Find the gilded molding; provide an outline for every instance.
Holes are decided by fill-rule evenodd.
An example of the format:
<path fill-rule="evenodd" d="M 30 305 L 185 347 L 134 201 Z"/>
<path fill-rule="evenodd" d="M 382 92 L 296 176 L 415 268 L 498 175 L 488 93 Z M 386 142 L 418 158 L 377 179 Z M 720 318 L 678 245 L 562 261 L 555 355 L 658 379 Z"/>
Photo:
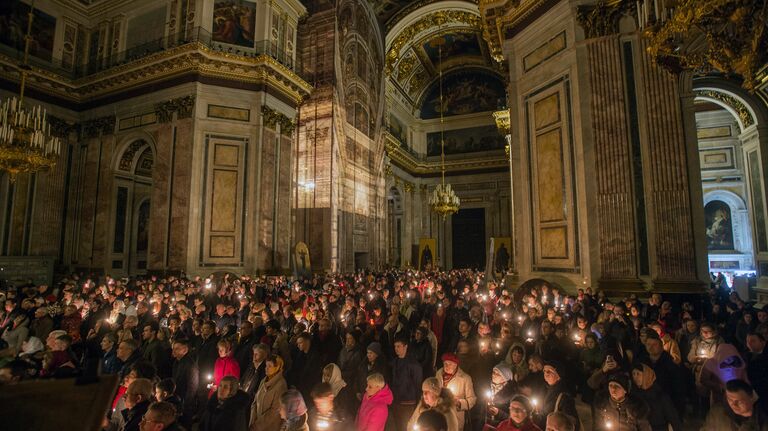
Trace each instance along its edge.
<path fill-rule="evenodd" d="M 498 63 L 503 61 L 502 45 L 506 37 L 506 32 L 517 26 L 527 18 L 539 8 L 546 4 L 548 0 L 479 0 L 479 8 L 482 18 L 481 22 L 482 32 L 484 38 L 488 44 L 491 51 L 491 55 Z"/>
<path fill-rule="evenodd" d="M 438 161 L 427 161 L 418 159 L 402 148 L 400 144 L 389 132 L 385 132 L 384 136 L 386 153 L 393 163 L 408 173 L 415 176 L 432 175 L 438 175 L 441 171 L 441 163 Z M 480 158 L 465 158 L 449 160 L 445 160 L 445 166 L 446 172 L 459 172 L 471 170 L 509 168 L 508 158 L 500 155 Z"/>
<path fill-rule="evenodd" d="M 190 95 L 179 98 L 169 100 L 165 102 L 158 103 L 153 106 L 159 123 L 167 123 L 172 121 L 174 112 L 177 114 L 178 119 L 191 118 L 195 102 L 195 95 Z"/>
<path fill-rule="evenodd" d="M 716 100 L 728 106 L 736 112 L 745 129 L 754 124 L 755 124 L 755 120 L 748 108 L 738 99 L 728 94 L 713 90 L 695 90 L 694 92 L 696 96 L 708 98 Z"/>
<path fill-rule="evenodd" d="M 455 10 L 441 10 L 428 14 L 403 30 L 392 43 L 387 53 L 386 57 L 385 70 L 387 74 L 391 74 L 395 65 L 400 58 L 400 52 L 404 46 L 422 32 L 435 27 L 439 27 L 448 24 L 465 24 L 480 29 L 480 17 L 476 14 L 467 11 Z"/>
<path fill-rule="evenodd" d="M 502 135 L 506 135 L 510 134 L 511 128 L 511 124 L 510 113 L 509 109 L 504 109 L 492 113 L 497 127 Z"/>
<path fill-rule="evenodd" d="M 296 121 L 277 111 L 264 104 L 261 109 L 264 122 L 269 128 L 277 130 L 279 124 L 281 133 L 290 136 L 296 127 Z"/>
<path fill-rule="evenodd" d="M 113 115 L 111 116 L 106 116 L 97 118 L 83 122 L 80 126 L 83 138 L 94 138 L 100 135 L 110 135 L 114 133 L 116 121 L 116 117 Z"/>
<path fill-rule="evenodd" d="M 74 123 L 70 123 L 64 120 L 53 115 L 48 114 L 47 116 L 48 122 L 50 125 L 52 135 L 61 138 L 65 142 L 71 132 L 76 131 L 78 126 Z"/>
<path fill-rule="evenodd" d="M 636 13 L 635 3 L 623 0 L 600 0 L 596 4 L 578 6 L 576 10 L 576 18 L 585 33 L 586 38 L 589 39 L 607 36 L 619 33 L 619 21 L 621 17 L 630 14 L 634 16 Z"/>

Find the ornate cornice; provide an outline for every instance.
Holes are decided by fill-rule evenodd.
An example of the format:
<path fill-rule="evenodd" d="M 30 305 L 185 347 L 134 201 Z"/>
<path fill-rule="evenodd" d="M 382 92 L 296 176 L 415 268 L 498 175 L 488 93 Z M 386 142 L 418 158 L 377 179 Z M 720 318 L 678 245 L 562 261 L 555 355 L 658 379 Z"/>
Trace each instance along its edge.
<path fill-rule="evenodd" d="M 511 128 L 511 124 L 510 113 L 509 109 L 504 109 L 492 113 L 497 127 L 502 135 L 509 135 Z"/>
<path fill-rule="evenodd" d="M 284 94 L 289 100 L 298 105 L 310 94 L 313 87 L 292 71 L 268 55 L 249 57 L 216 51 L 198 42 L 195 42 L 149 55 L 141 59 L 111 68 L 84 78 L 72 80 L 62 75 L 33 66 L 29 73 L 28 85 L 45 93 L 60 97 L 75 103 L 82 103 L 124 91 L 137 86 L 191 73 L 211 78 L 222 79 L 243 83 L 264 84 Z M 0 74 L 10 79 L 19 80 L 17 60 L 0 54 Z"/>
<path fill-rule="evenodd" d="M 61 138 L 65 143 L 67 138 L 71 132 L 77 131 L 78 127 L 77 123 L 70 123 L 62 119 L 48 113 L 47 118 L 48 122 L 51 128 L 51 135 Z"/>
<path fill-rule="evenodd" d="M 292 119 L 281 113 L 265 105 L 263 105 L 261 109 L 264 121 L 267 126 L 268 127 L 276 130 L 279 124 L 281 133 L 290 136 L 296 127 L 296 120 Z"/>
<path fill-rule="evenodd" d="M 84 122 L 80 125 L 82 137 L 87 138 L 94 138 L 100 135 L 109 135 L 114 134 L 116 119 L 114 115 L 110 116 L 106 116 L 93 119 Z"/>
<path fill-rule="evenodd" d="M 479 0 L 479 8 L 482 18 L 482 28 L 483 36 L 489 46 L 493 58 L 498 62 L 503 62 L 502 46 L 504 41 L 511 33 L 515 33 L 536 13 L 556 4 L 558 0 Z"/>
<path fill-rule="evenodd" d="M 630 14 L 636 14 L 636 8 L 634 2 L 623 0 L 601 0 L 594 4 L 578 6 L 576 10 L 576 16 L 577 20 L 584 31 L 587 39 L 607 36 L 619 33 L 619 21 L 621 17 Z"/>
<path fill-rule="evenodd" d="M 726 93 L 714 90 L 706 89 L 701 90 L 695 90 L 694 92 L 697 97 L 702 97 L 716 100 L 732 109 L 738 116 L 740 121 L 745 129 L 754 124 L 755 124 L 755 120 L 748 107 L 738 99 Z"/>
<path fill-rule="evenodd" d="M 393 163 L 408 173 L 415 176 L 426 176 L 439 175 L 441 171 L 441 164 L 438 160 L 433 162 L 418 159 L 401 147 L 399 141 L 386 131 L 384 135 L 385 143 L 385 147 L 387 154 Z M 456 173 L 470 171 L 496 169 L 509 169 L 509 163 L 507 158 L 502 155 L 494 155 L 494 156 L 471 158 L 464 158 L 445 161 L 445 168 L 447 173 Z"/>
<path fill-rule="evenodd" d="M 195 96 L 192 95 L 182 97 L 155 104 L 154 109 L 159 123 L 167 123 L 172 121 L 174 112 L 178 113 L 176 118 L 180 119 L 191 118 L 195 102 Z"/>
<path fill-rule="evenodd" d="M 386 55 L 385 71 L 388 75 L 393 71 L 395 63 L 399 60 L 401 51 L 404 47 L 418 35 L 423 32 L 430 29 L 448 24 L 464 24 L 480 29 L 480 18 L 477 14 L 461 10 L 440 10 L 428 14 L 409 26 L 399 33 L 392 43 Z"/>

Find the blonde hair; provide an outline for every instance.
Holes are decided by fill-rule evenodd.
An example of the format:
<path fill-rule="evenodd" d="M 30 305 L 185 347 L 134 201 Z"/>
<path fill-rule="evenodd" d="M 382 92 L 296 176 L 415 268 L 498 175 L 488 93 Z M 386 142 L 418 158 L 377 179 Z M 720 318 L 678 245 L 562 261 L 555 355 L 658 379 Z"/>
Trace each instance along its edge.
<path fill-rule="evenodd" d="M 382 374 L 378 373 L 373 373 L 367 377 L 367 382 L 373 387 L 377 389 L 382 389 L 385 385 L 385 380 Z"/>

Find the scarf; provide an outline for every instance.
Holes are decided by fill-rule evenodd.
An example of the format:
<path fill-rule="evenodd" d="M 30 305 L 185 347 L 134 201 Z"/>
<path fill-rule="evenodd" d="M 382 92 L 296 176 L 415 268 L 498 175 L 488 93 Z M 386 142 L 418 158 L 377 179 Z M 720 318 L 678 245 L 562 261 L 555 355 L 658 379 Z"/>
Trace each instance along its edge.
<path fill-rule="evenodd" d="M 452 374 L 448 374 L 444 367 L 443 369 L 442 378 L 443 387 L 447 387 L 449 382 L 454 378 L 458 371 L 458 367 L 457 366 L 457 371 Z"/>
<path fill-rule="evenodd" d="M 269 373 L 265 371 L 266 375 L 266 380 L 268 381 L 275 376 L 280 374 L 282 371 L 284 366 L 284 362 L 282 358 L 280 356 L 276 356 L 275 359 L 275 367 L 273 373 Z"/>
<path fill-rule="evenodd" d="M 327 382 L 331 386 L 334 397 L 338 396 L 339 392 L 348 384 L 343 380 L 340 369 L 337 365 L 332 363 L 327 366 L 332 367 L 331 375 Z"/>
<path fill-rule="evenodd" d="M 647 390 L 651 388 L 656 379 L 656 376 L 654 370 L 645 364 L 641 364 L 642 366 L 642 379 L 640 384 L 638 384 L 638 387 L 643 390 Z"/>

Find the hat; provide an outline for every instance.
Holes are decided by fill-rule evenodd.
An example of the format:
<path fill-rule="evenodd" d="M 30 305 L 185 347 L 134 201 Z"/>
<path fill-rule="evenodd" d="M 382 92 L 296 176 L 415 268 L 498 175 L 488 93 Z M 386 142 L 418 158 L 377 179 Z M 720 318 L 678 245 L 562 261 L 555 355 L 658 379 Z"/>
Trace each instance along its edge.
<path fill-rule="evenodd" d="M 516 395 L 510 399 L 510 404 L 513 402 L 517 402 L 523 405 L 527 413 L 530 413 L 532 410 L 532 404 L 528 397 L 527 397 L 523 395 L 520 394 Z"/>
<path fill-rule="evenodd" d="M 608 376 L 608 384 L 612 383 L 612 382 L 617 384 L 621 386 L 627 393 L 630 389 L 630 382 L 628 377 L 623 373 L 614 373 Z"/>
<path fill-rule="evenodd" d="M 494 368 L 495 371 L 496 369 L 499 373 L 501 375 L 508 381 L 512 380 L 514 376 L 513 377 L 513 373 L 511 369 L 507 364 L 502 362 L 502 363 L 497 364 Z"/>
<path fill-rule="evenodd" d="M 544 363 L 545 368 L 547 366 L 552 367 L 562 379 L 565 375 L 565 370 L 560 362 L 556 361 L 548 361 Z"/>
<path fill-rule="evenodd" d="M 376 354 L 379 358 L 382 354 L 382 348 L 380 343 L 376 342 L 373 342 L 368 345 L 367 350 L 372 352 Z"/>
<path fill-rule="evenodd" d="M 441 357 L 442 361 L 444 362 L 448 361 L 456 363 L 457 365 L 461 363 L 458 357 L 454 353 L 446 352 L 448 353 L 444 353 Z"/>

